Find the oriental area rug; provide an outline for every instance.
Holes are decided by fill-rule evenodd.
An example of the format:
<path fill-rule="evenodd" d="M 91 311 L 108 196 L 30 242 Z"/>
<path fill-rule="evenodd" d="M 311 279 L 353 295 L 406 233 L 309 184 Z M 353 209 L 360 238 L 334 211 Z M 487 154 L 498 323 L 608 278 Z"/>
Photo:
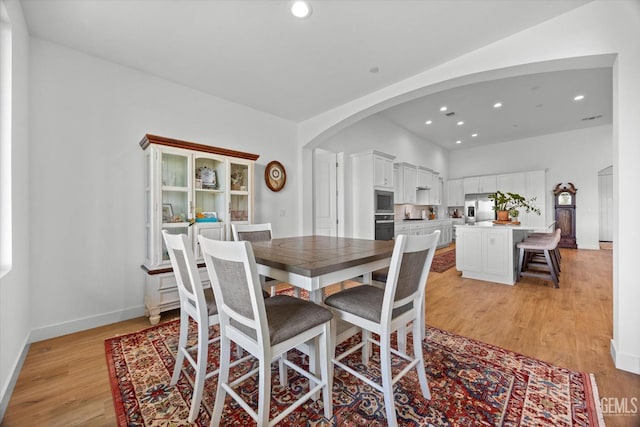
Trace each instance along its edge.
<path fill-rule="evenodd" d="M 455 266 L 456 262 L 456 253 L 455 249 L 440 253 L 436 253 L 433 259 L 430 271 L 441 273 Z"/>
<path fill-rule="evenodd" d="M 603 426 L 594 376 L 572 371 L 428 326 L 423 346 L 427 376 L 432 396 L 431 400 L 423 399 L 414 369 L 395 385 L 395 398 L 399 426 Z M 185 368 L 176 386 L 170 385 L 179 332 L 179 320 L 173 320 L 142 331 L 105 340 L 106 356 L 118 426 L 175 426 L 190 425 L 187 420 L 191 400 L 193 371 Z M 334 417 L 330 420 L 323 419 L 321 402 L 310 401 L 295 411 L 278 425 L 285 426 L 387 426 L 383 398 L 378 391 L 337 367 L 334 374 L 333 397 Z M 288 386 L 280 388 L 277 366 L 274 362 L 272 376 L 271 413 L 279 413 L 296 396 L 304 394 L 308 389 L 308 381 L 292 370 L 288 370 Z M 231 398 L 227 397 L 221 426 L 252 426 L 256 423 Z M 194 425 L 208 427 L 218 378 L 214 377 L 206 381 L 200 412 Z M 359 370 L 366 371 L 371 379 L 379 380 L 379 358 L 377 350 L 368 365 L 361 365 L 359 351 L 348 357 L 349 364 Z M 239 393 L 256 407 L 258 394 L 255 380 L 250 378 L 240 385 Z M 219 348 L 217 342 L 210 346 L 209 363 L 213 369 L 218 366 Z M 288 358 L 304 361 L 303 357 L 292 350 Z M 394 359 L 394 373 L 401 369 L 402 362 Z M 248 361 L 242 372 L 246 372 L 255 362 Z M 217 327 L 212 327 L 212 335 L 219 333 Z"/>

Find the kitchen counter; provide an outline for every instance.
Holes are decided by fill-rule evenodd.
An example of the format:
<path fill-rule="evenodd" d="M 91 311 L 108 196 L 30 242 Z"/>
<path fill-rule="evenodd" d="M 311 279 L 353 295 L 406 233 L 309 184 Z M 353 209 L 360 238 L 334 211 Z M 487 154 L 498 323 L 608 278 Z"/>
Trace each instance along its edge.
<path fill-rule="evenodd" d="M 468 224 L 467 223 L 461 224 L 453 224 L 457 228 L 495 228 L 521 230 L 531 232 L 552 232 L 555 227 L 555 222 L 552 222 L 549 226 L 543 227 L 529 226 L 525 224 L 516 225 L 508 224 L 496 224 L 491 221 L 485 221 L 476 223 Z"/>
<path fill-rule="evenodd" d="M 474 224 L 455 224 L 456 234 L 456 269 L 462 272 L 462 277 L 513 285 L 517 277 L 518 250 L 516 244 L 524 240 L 532 232 L 552 232 L 555 224 L 554 222 L 547 227 L 529 227 L 525 225 L 512 225 L 494 224 L 491 220 Z"/>
<path fill-rule="evenodd" d="M 450 219 L 437 219 L 433 220 L 425 219 L 406 219 L 404 220 L 395 221 L 395 235 L 396 237 L 401 234 L 410 235 L 423 235 L 430 234 L 436 230 L 440 230 L 441 233 L 438 247 L 444 247 L 449 245 L 452 241 L 453 229 L 453 221 Z"/>

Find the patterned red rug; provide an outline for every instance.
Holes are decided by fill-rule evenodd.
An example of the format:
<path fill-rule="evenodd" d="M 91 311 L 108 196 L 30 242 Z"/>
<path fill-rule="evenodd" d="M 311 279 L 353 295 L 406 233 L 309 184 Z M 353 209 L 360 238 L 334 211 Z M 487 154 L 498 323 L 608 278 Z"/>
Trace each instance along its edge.
<path fill-rule="evenodd" d="M 422 345 L 426 358 L 425 363 L 432 397 L 430 401 L 423 399 L 414 370 L 394 386 L 399 425 L 407 426 L 603 426 L 594 376 L 572 371 L 428 326 L 427 337 Z M 178 341 L 179 321 L 174 320 L 142 331 L 105 340 L 105 349 L 118 426 L 170 426 L 186 425 L 192 389 L 192 369 L 188 378 L 183 374 L 175 388 L 169 385 Z M 374 389 L 340 369 L 336 369 L 333 392 L 334 418 L 328 421 L 322 417 L 321 402 L 312 402 L 299 408 L 279 425 L 292 426 L 386 426 L 386 420 L 382 395 Z M 272 415 L 287 406 L 292 397 L 307 392 L 307 380 L 289 369 L 289 387 L 279 387 L 277 363 L 272 372 L 273 388 L 271 404 Z M 228 426 L 256 425 L 245 412 L 228 397 L 221 425 Z M 215 377 L 206 382 L 202 405 L 196 422 L 196 426 L 208 426 L 217 382 Z M 357 351 L 347 360 L 358 369 L 369 372 L 370 378 L 379 380 L 378 357 L 377 351 L 368 366 L 360 365 Z M 241 395 L 257 404 L 257 389 L 255 381 L 249 379 L 242 386 Z M 209 364 L 217 366 L 219 346 L 216 342 L 211 346 Z M 400 369 L 403 362 L 396 360 L 394 370 Z M 216 326 L 211 334 L 219 333 Z"/>
<path fill-rule="evenodd" d="M 456 250 L 450 250 L 443 253 L 436 254 L 433 259 L 430 271 L 441 273 L 455 266 L 456 262 Z"/>

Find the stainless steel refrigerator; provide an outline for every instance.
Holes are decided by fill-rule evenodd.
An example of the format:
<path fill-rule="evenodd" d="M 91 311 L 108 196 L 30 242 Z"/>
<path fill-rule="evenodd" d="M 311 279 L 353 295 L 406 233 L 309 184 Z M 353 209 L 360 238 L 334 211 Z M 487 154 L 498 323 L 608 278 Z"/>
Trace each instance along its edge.
<path fill-rule="evenodd" d="M 492 221 L 496 219 L 496 214 L 493 208 L 495 202 L 488 197 L 490 193 L 481 193 L 479 194 L 465 194 L 465 221 L 467 224 L 471 224 L 484 221 Z"/>

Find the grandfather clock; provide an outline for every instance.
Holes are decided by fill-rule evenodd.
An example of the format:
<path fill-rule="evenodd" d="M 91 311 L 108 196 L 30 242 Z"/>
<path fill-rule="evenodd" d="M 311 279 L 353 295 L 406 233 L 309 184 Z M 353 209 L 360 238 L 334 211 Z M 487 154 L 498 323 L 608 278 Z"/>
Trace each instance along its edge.
<path fill-rule="evenodd" d="M 561 238 L 558 246 L 560 247 L 577 249 L 576 238 L 576 194 L 577 190 L 572 182 L 567 184 L 558 183 L 553 190 L 555 203 L 555 214 L 556 228 L 561 229 Z"/>

